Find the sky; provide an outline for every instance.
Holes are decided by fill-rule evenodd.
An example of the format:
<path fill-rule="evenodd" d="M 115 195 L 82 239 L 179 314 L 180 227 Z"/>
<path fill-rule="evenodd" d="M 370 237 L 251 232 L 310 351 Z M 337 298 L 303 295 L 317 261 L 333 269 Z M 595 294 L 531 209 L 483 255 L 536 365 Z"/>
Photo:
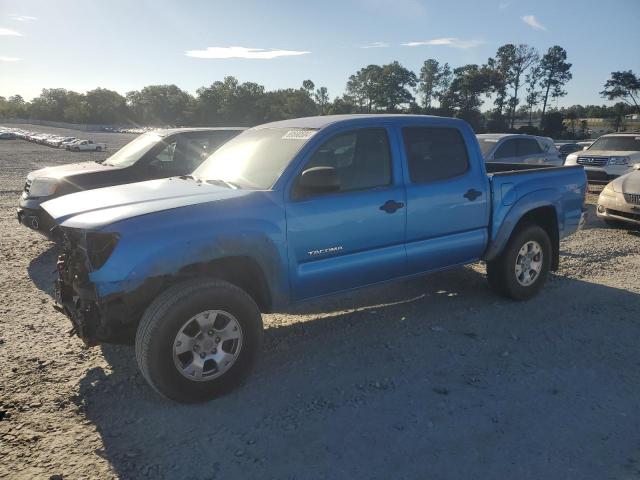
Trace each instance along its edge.
<path fill-rule="evenodd" d="M 366 65 L 387 63 L 396 60 L 417 73 L 425 59 L 433 58 L 456 67 L 469 63 L 483 64 L 504 43 L 526 43 L 543 52 L 556 43 L 567 50 L 574 78 L 566 86 L 568 93 L 557 105 L 608 103 L 598 94 L 612 71 L 630 69 L 640 75 L 640 0 L 374 0 L 325 0 L 321 2 L 278 0 L 187 0 L 179 1 L 157 0 L 0 0 L 0 96 L 19 94 L 30 100 L 44 88 L 62 88 L 82 92 L 101 86 L 123 93 L 152 84 L 175 84 L 191 93 L 228 75 L 264 85 L 267 89 L 298 88 L 306 78 L 328 88 L 331 98 L 342 94 L 348 77 Z"/>

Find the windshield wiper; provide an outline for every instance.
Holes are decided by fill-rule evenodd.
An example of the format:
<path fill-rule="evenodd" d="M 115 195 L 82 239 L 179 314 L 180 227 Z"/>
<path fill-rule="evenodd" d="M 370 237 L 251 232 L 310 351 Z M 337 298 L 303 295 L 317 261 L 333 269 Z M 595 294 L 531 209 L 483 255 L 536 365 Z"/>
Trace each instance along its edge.
<path fill-rule="evenodd" d="M 196 178 L 196 177 L 190 174 L 188 175 L 180 175 L 178 178 L 185 180 L 194 180 L 197 182 L 201 182 L 203 181 L 199 178 Z"/>
<path fill-rule="evenodd" d="M 220 179 L 207 179 L 206 182 L 210 184 L 226 186 L 233 189 L 239 189 L 242 188 L 238 185 L 234 183 Z"/>

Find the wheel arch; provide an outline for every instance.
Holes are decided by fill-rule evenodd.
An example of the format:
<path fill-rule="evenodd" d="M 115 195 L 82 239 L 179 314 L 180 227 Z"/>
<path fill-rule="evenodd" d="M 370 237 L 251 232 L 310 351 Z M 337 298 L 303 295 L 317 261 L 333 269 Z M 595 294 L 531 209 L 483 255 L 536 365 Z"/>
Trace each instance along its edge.
<path fill-rule="evenodd" d="M 500 227 L 493 237 L 488 246 L 483 259 L 489 261 L 496 259 L 504 250 L 508 241 L 519 228 L 526 224 L 536 224 L 545 230 L 551 240 L 552 252 L 551 270 L 556 271 L 559 266 L 559 251 L 560 229 L 560 210 L 553 198 L 542 199 L 540 193 L 545 191 L 539 191 L 536 199 L 528 196 L 521 198 L 507 214 L 503 220 Z"/>

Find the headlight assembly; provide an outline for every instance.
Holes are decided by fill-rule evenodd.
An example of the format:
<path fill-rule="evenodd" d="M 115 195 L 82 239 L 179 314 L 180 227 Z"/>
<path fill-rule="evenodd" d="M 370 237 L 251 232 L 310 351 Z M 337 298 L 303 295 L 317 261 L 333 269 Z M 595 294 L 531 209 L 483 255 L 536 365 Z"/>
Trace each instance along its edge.
<path fill-rule="evenodd" d="M 607 184 L 601 192 L 601 195 L 605 196 L 609 196 L 611 197 L 615 196 L 615 194 L 611 184 Z"/>
<path fill-rule="evenodd" d="M 631 159 L 627 156 L 613 156 L 611 157 L 610 158 L 609 165 L 628 165 Z"/>
<path fill-rule="evenodd" d="M 42 177 L 33 179 L 29 189 L 28 197 L 47 197 L 53 195 L 59 187 L 59 181 L 55 179 Z"/>
<path fill-rule="evenodd" d="M 115 248 L 119 239 L 118 234 L 106 232 L 88 232 L 86 235 L 86 249 L 89 260 L 94 270 L 101 268 L 106 262 Z"/>

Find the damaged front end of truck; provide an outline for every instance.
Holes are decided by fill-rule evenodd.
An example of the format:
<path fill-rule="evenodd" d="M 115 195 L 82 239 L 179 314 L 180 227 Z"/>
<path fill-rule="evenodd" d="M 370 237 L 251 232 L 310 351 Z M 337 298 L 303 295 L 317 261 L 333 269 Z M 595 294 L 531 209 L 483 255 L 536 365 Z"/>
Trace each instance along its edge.
<path fill-rule="evenodd" d="M 71 320 L 72 328 L 69 333 L 77 335 L 90 347 L 102 342 L 128 343 L 133 332 L 133 326 L 128 326 L 126 313 L 131 307 L 122 296 L 99 297 L 98 290 L 90 278 L 90 274 L 101 267 L 110 256 L 118 241 L 118 234 L 82 230 L 57 226 L 57 230 L 62 240 L 56 266 L 58 278 L 55 282 L 55 309 L 65 314 Z"/>

